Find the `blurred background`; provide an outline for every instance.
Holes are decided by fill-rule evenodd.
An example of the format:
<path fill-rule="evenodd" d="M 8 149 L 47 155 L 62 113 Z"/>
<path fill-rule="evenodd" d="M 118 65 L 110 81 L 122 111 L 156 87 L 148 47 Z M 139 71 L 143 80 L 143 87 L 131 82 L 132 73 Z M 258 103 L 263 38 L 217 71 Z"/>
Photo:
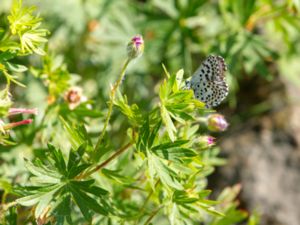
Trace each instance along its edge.
<path fill-rule="evenodd" d="M 126 55 L 125 46 L 133 35 L 142 34 L 145 41 L 144 55 L 131 67 L 122 86 L 130 102 L 135 102 L 145 109 L 150 108 L 157 93 L 157 85 L 164 77 L 162 67 L 162 62 L 172 74 L 183 68 L 187 79 L 210 53 L 223 56 L 228 66 L 227 78 L 230 88 L 230 93 L 226 101 L 215 110 L 225 115 L 230 124 L 229 129 L 218 138 L 222 156 L 228 160 L 226 166 L 221 167 L 210 177 L 209 184 L 210 188 L 220 190 L 229 185 L 241 183 L 243 191 L 239 197 L 243 208 L 261 214 L 261 224 L 270 225 L 300 225 L 300 219 L 300 53 L 300 0 L 110 0 L 23 0 L 25 5 L 35 5 L 43 20 L 43 27 L 50 30 L 48 48 L 53 64 L 64 64 L 71 76 L 70 81 L 72 85 L 82 86 L 85 97 L 94 101 L 96 108 L 104 108 L 108 95 L 110 84 L 116 79 Z M 22 76 L 21 81 L 27 85 L 27 90 L 15 86 L 14 99 L 16 106 L 38 107 L 43 113 L 49 102 L 49 97 L 41 80 L 35 77 L 35 71 L 33 67 L 27 74 Z M 18 147 L 26 153 L 26 146 L 39 146 L 38 142 L 51 136 L 55 141 L 54 134 L 48 134 L 46 128 L 37 140 L 30 131 L 15 133 L 16 139 L 24 144 Z M 11 5 L 11 0 L 0 0 L 0 22 L 5 21 Z M 125 131 L 123 120 L 115 116 L 113 120 L 120 120 L 112 130 L 116 133 Z M 11 152 L 6 156 L 2 154 L 5 160 L 20 160 L 11 154 L 16 147 L 4 148 L 0 152 Z M 38 67 L 42 64 L 38 56 L 28 58 L 26 63 Z M 65 82 L 66 76 L 59 75 L 54 82 L 60 84 Z M 16 169 L 10 168 L 10 173 L 21 173 Z M 37 121 L 44 118 L 41 112 Z M 94 130 L 99 130 L 96 124 Z M 58 143 L 63 139 L 56 139 Z"/>

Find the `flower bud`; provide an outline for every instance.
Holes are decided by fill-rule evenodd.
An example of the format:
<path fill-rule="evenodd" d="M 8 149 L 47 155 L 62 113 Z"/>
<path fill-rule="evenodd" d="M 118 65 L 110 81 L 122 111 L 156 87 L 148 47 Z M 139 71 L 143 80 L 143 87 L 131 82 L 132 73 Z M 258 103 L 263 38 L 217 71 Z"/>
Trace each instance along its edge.
<path fill-rule="evenodd" d="M 221 132 L 226 130 L 228 126 L 228 124 L 223 115 L 219 114 L 212 114 L 208 116 L 207 121 L 207 125 L 209 130 L 215 132 Z"/>
<path fill-rule="evenodd" d="M 127 54 L 129 59 L 133 59 L 139 57 L 143 54 L 144 47 L 144 43 L 143 39 L 141 35 L 135 35 L 128 44 L 127 47 Z"/>
<path fill-rule="evenodd" d="M 8 112 L 10 113 L 8 114 L 9 116 L 19 114 L 32 114 L 37 115 L 38 112 L 36 108 L 32 109 L 20 108 L 10 108 Z"/>
<path fill-rule="evenodd" d="M 2 125 L 0 125 L 1 126 L 1 130 L 8 130 L 21 125 L 26 125 L 32 123 L 32 119 L 25 119 L 27 120 L 17 121 L 19 122 L 14 122 Z"/>
<path fill-rule="evenodd" d="M 215 143 L 215 138 L 211 136 L 207 135 L 208 136 L 200 136 L 199 139 L 199 144 L 201 148 L 207 148 L 212 147 Z"/>

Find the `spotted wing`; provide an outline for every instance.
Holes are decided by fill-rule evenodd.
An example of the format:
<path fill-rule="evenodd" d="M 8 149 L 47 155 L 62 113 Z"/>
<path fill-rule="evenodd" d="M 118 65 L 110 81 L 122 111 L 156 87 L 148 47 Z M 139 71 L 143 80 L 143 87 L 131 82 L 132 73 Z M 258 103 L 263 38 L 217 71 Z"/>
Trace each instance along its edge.
<path fill-rule="evenodd" d="M 194 92 L 195 98 L 205 103 L 207 108 L 214 107 L 220 104 L 224 100 L 228 93 L 228 86 L 225 80 L 225 72 L 227 68 L 223 58 L 219 56 L 210 55 L 200 66 L 193 75 L 190 83 L 190 87 Z"/>

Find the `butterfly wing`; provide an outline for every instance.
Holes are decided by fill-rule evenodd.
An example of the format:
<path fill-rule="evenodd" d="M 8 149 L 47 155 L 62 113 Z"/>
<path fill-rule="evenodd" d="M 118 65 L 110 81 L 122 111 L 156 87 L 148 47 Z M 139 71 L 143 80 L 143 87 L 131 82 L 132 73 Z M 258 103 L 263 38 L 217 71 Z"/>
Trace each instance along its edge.
<path fill-rule="evenodd" d="M 195 98 L 205 103 L 207 108 L 216 106 L 220 104 L 224 100 L 228 93 L 228 86 L 225 80 L 225 71 L 227 70 L 225 62 L 223 58 L 218 56 L 209 55 L 205 60 L 199 67 L 193 75 L 190 83 L 190 87 L 194 92 Z"/>

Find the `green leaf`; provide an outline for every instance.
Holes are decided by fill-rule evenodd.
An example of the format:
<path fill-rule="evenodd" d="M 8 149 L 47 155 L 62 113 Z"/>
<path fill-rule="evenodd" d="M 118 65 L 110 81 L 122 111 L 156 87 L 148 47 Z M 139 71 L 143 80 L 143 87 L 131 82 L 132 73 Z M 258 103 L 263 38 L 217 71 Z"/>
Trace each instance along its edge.
<path fill-rule="evenodd" d="M 75 178 L 78 175 L 91 166 L 91 164 L 83 164 L 75 166 L 74 166 L 68 171 L 68 175 L 67 175 L 69 179 Z"/>
<path fill-rule="evenodd" d="M 35 218 L 38 218 L 44 211 L 49 205 L 49 204 L 54 197 L 54 194 L 59 190 L 57 189 L 61 187 L 62 186 L 58 186 L 58 188 L 57 188 L 52 191 L 45 194 L 39 198 L 39 201 L 35 209 Z"/>
<path fill-rule="evenodd" d="M 183 158 L 187 158 L 194 157 L 198 155 L 193 149 L 185 148 L 173 148 L 169 149 L 159 149 L 152 151 L 158 156 L 168 160 L 174 160 Z"/>
<path fill-rule="evenodd" d="M 210 214 L 217 216 L 221 216 L 224 217 L 225 215 L 225 214 L 219 211 L 214 207 L 211 206 L 204 203 L 198 203 L 198 204 L 202 209 Z"/>
<path fill-rule="evenodd" d="M 66 122 L 61 116 L 60 119 L 60 120 L 63 124 L 64 128 L 67 132 L 69 141 L 71 142 L 72 148 L 77 149 L 82 145 L 88 141 L 88 142 L 90 141 L 88 137 L 87 138 L 86 133 L 83 133 L 83 129 L 85 128 L 75 127 L 73 127 Z"/>
<path fill-rule="evenodd" d="M 98 118 L 104 115 L 103 114 L 103 113 L 99 111 L 93 109 L 89 109 L 82 105 L 81 105 L 77 107 L 72 111 L 78 116 L 81 117 L 83 117 Z"/>
<path fill-rule="evenodd" d="M 163 121 L 165 125 L 169 136 L 171 140 L 171 141 L 175 141 L 176 137 L 175 138 L 175 134 L 177 130 L 175 127 L 173 122 L 166 108 L 164 107 L 166 106 L 161 105 L 160 110 L 161 108 L 161 113 L 162 121 Z"/>
<path fill-rule="evenodd" d="M 119 107 L 120 111 L 128 118 L 129 122 L 135 126 L 137 126 L 143 122 L 142 119 L 142 115 L 138 105 L 135 104 L 131 105 L 128 104 L 127 98 L 126 96 L 122 96 L 119 92 L 118 94 L 119 96 L 117 100 L 114 101 L 114 104 Z"/>
<path fill-rule="evenodd" d="M 149 137 L 148 142 L 148 148 L 151 148 L 157 135 L 161 125 L 161 121 L 159 121 L 152 130 Z"/>
<path fill-rule="evenodd" d="M 1 178 L 0 181 L 0 189 L 1 189 L 8 193 L 11 193 L 12 189 L 13 188 L 11 183 L 10 182 L 6 180 Z"/>
<path fill-rule="evenodd" d="M 6 61 L 13 58 L 17 55 L 17 53 L 20 49 L 20 44 L 18 42 L 10 40 L 5 40 L 7 41 L 0 41 L 0 51 L 4 52 L 2 53 L 0 53 L 0 61 Z"/>
<path fill-rule="evenodd" d="M 8 62 L 5 63 L 5 64 L 10 71 L 15 72 L 21 73 L 26 71 L 28 70 L 27 67 L 22 65 L 10 63 Z"/>
<path fill-rule="evenodd" d="M 173 202 L 177 203 L 178 204 L 184 204 L 189 203 L 187 204 L 193 203 L 198 201 L 198 198 L 194 197 L 189 197 L 187 193 L 188 192 L 182 191 L 180 191 L 176 190 L 173 194 L 172 198 Z"/>
<path fill-rule="evenodd" d="M 149 152 L 147 152 L 148 160 L 148 166 L 150 178 L 152 182 L 151 183 L 153 189 L 154 187 L 154 178 L 155 174 L 159 177 L 162 183 L 167 186 L 171 187 L 175 189 L 182 190 L 183 188 L 181 184 L 179 182 L 176 177 L 176 173 L 170 169 L 162 159 L 153 154 Z"/>
<path fill-rule="evenodd" d="M 34 205 L 39 202 L 40 198 L 42 197 L 44 193 L 38 193 L 36 194 L 27 196 L 27 197 L 20 198 L 16 200 L 16 202 L 24 206 L 30 206 Z"/>
<path fill-rule="evenodd" d="M 97 186 L 93 186 L 92 183 L 93 185 L 95 181 L 93 180 L 87 180 L 85 181 L 71 181 L 72 185 L 73 184 L 79 188 L 84 191 L 92 194 L 99 197 L 99 196 L 106 195 L 109 193 L 108 191 L 104 189 Z"/>
<path fill-rule="evenodd" d="M 49 195 L 53 195 L 63 186 L 60 184 L 55 184 L 57 185 L 46 186 L 48 187 L 43 187 L 43 189 L 39 189 L 41 190 L 37 192 L 39 193 L 34 194 L 24 197 L 18 199 L 15 201 L 22 205 L 26 206 L 30 206 L 34 205 L 40 201 L 44 196 L 48 196 L 45 198 L 47 199 Z"/>
<path fill-rule="evenodd" d="M 8 210 L 8 215 L 5 216 L 5 220 L 3 221 L 6 221 L 7 224 L 13 225 L 17 225 L 18 221 L 18 214 L 17 207 L 10 207 Z"/>
<path fill-rule="evenodd" d="M 61 174 L 59 174 L 56 172 L 50 169 L 45 167 L 38 163 L 38 160 L 36 160 L 35 164 L 26 159 L 24 159 L 26 168 L 34 175 L 45 181 L 47 183 L 57 183 L 59 182 L 61 178 Z"/>
<path fill-rule="evenodd" d="M 118 183 L 123 184 L 131 184 L 136 181 L 134 180 L 136 179 L 130 178 L 132 177 L 122 175 L 120 174 L 120 170 L 116 170 L 102 169 L 101 172 L 108 178 L 118 182 Z"/>
<path fill-rule="evenodd" d="M 137 144 L 137 149 L 141 151 L 143 151 L 147 149 L 149 136 L 150 134 L 149 117 L 146 117 L 143 124 L 139 130 L 139 134 Z"/>
<path fill-rule="evenodd" d="M 1 90 L 0 93 L 0 117 L 2 117 L 7 116 L 9 108 L 11 107 L 13 103 L 10 97 L 10 95 L 8 91 L 8 90 L 4 89 L 6 90 Z"/>
<path fill-rule="evenodd" d="M 188 143 L 190 141 L 186 140 L 178 140 L 174 142 L 172 142 L 164 143 L 154 147 L 150 150 L 160 157 L 170 160 L 176 160 L 184 158 L 194 157 L 198 155 L 198 153 L 192 149 L 188 148 L 182 147 L 181 146 Z"/>
<path fill-rule="evenodd" d="M 92 198 L 88 195 L 81 191 L 80 190 L 78 185 L 73 183 L 70 183 L 69 188 L 71 189 L 72 195 L 76 203 L 87 220 L 90 220 L 91 218 L 91 214 L 89 213 L 89 209 L 94 211 L 103 215 L 107 215 L 108 213 L 103 206 L 100 205 L 96 200 Z"/>
<path fill-rule="evenodd" d="M 0 53 L 0 62 L 5 62 L 9 60 L 14 58 L 16 55 L 16 54 L 6 50 L 2 50 L 4 51 Z M 1 51 L 1 46 L 4 45 L 2 44 L 7 42 L 1 42 L 0 40 L 0 49 Z"/>
<path fill-rule="evenodd" d="M 61 195 L 53 205 L 53 213 L 58 216 L 70 216 L 71 212 L 71 197 L 69 193 L 67 193 L 62 195 Z"/>
<path fill-rule="evenodd" d="M 183 145 L 188 143 L 190 141 L 188 140 L 177 140 L 177 141 L 165 143 L 158 145 L 153 147 L 152 150 L 155 150 L 153 151 L 160 149 L 167 149 L 172 148 L 179 147 Z"/>
<path fill-rule="evenodd" d="M 48 41 L 45 37 L 49 32 L 45 29 L 41 29 L 39 28 L 41 24 L 41 20 L 38 16 L 34 16 L 33 13 L 35 11 L 35 7 L 22 7 L 22 1 L 14 1 L 11 10 L 10 15 L 7 17 L 10 24 L 10 30 L 13 35 L 18 35 L 20 40 L 21 48 L 21 54 L 29 54 L 33 52 L 38 53 L 36 54 L 44 55 L 45 53 L 40 46 L 40 45 Z"/>
<path fill-rule="evenodd" d="M 67 168 L 68 171 L 72 169 L 70 168 L 74 168 L 73 167 L 78 165 L 82 159 L 82 157 L 85 151 L 86 145 L 85 143 L 80 146 L 79 147 L 76 151 L 72 150 L 69 151 L 69 155 L 68 159 Z"/>
<path fill-rule="evenodd" d="M 50 158 L 54 159 L 55 163 L 54 165 L 57 169 L 62 175 L 66 175 L 67 173 L 66 168 L 66 164 L 63 156 L 61 151 L 55 148 L 53 145 L 49 144 L 48 143 L 48 148 L 50 152 L 50 154 L 53 156 Z"/>
<path fill-rule="evenodd" d="M 72 196 L 74 199 L 74 200 L 79 208 L 81 212 L 87 221 L 91 221 L 92 217 L 92 216 L 88 203 L 89 205 L 89 203 L 85 197 L 85 195 L 80 192 L 79 190 L 79 192 L 74 189 L 70 188 L 71 190 Z"/>

